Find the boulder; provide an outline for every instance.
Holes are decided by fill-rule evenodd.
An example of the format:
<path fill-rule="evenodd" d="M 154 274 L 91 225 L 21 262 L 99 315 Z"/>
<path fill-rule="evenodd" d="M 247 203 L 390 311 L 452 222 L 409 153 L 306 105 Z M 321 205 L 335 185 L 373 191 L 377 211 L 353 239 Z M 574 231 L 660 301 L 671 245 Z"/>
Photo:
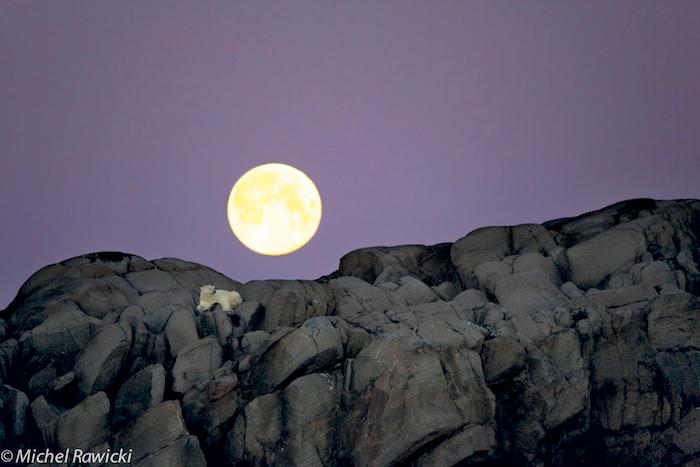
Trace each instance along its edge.
<path fill-rule="evenodd" d="M 226 451 L 232 460 L 233 465 L 244 462 L 248 462 L 254 465 L 283 465 L 287 459 L 286 453 L 279 448 L 279 442 L 282 437 L 282 406 L 278 392 L 256 397 L 246 405 L 235 421 L 233 430 L 228 435 Z"/>
<path fill-rule="evenodd" d="M 509 336 L 503 336 L 485 341 L 481 351 L 481 357 L 485 379 L 488 383 L 492 384 L 504 381 L 512 377 L 524 368 L 526 353 L 522 344 L 516 338 Z"/>
<path fill-rule="evenodd" d="M 453 244 L 450 251 L 451 260 L 456 268 L 463 285 L 467 288 L 477 287 L 475 272 L 476 267 L 483 263 L 490 261 L 498 261 L 511 253 L 511 227 L 487 227 L 475 230 Z"/>
<path fill-rule="evenodd" d="M 288 435 L 287 445 L 291 464 L 302 466 L 321 466 L 334 464 L 336 440 L 338 437 L 336 420 L 339 415 L 339 410 L 342 385 L 335 374 L 321 373 L 303 376 L 292 382 L 282 393 L 283 405 L 287 408 L 285 422 L 285 431 Z"/>
<path fill-rule="evenodd" d="M 110 402 L 106 394 L 101 391 L 88 397 L 76 406 L 62 414 L 56 422 L 56 443 L 59 449 L 86 449 L 100 444 L 107 439 L 110 433 L 107 416 L 110 410 Z"/>
<path fill-rule="evenodd" d="M 570 247 L 566 252 L 571 270 L 571 279 L 578 287 L 586 289 L 597 286 L 613 273 L 629 269 L 635 261 L 647 249 L 644 235 L 636 230 L 619 228 L 604 231 L 589 239 Z"/>
<path fill-rule="evenodd" d="M 253 370 L 252 379 L 259 393 L 270 392 L 286 381 L 291 375 L 306 371 L 312 371 L 322 368 L 343 357 L 344 353 L 343 335 L 333 320 L 327 317 L 316 317 L 308 320 L 301 326 L 283 337 L 268 349 L 262 356 L 259 362 Z"/>
<path fill-rule="evenodd" d="M 25 433 L 27 426 L 27 420 L 29 412 L 29 399 L 25 393 L 8 385 L 2 385 L 0 388 L 0 406 L 1 424 L 4 425 L 6 432 L 5 436 L 8 436 L 14 440 L 21 440 Z"/>
<path fill-rule="evenodd" d="M 184 309 L 180 309 L 173 312 L 169 317 L 164 328 L 168 343 L 171 356 L 175 357 L 182 348 L 199 339 L 197 328 L 192 311 Z"/>
<path fill-rule="evenodd" d="M 177 393 L 183 394 L 190 390 L 197 381 L 206 381 L 211 379 L 213 371 L 220 367 L 223 361 L 222 349 L 216 338 L 210 336 L 196 341 L 189 344 L 179 351 L 171 372 L 172 378 L 172 390 Z"/>
<path fill-rule="evenodd" d="M 286 281 L 281 287 L 272 292 L 265 306 L 265 311 L 262 319 L 261 328 L 269 333 L 280 327 L 293 326 L 299 325 L 309 318 L 328 314 L 334 307 L 334 291 L 324 284 L 319 284 L 312 281 Z"/>
<path fill-rule="evenodd" d="M 76 360 L 75 369 L 79 379 L 78 387 L 83 396 L 110 389 L 116 384 L 116 379 L 124 364 L 128 355 L 132 339 L 131 327 L 127 323 L 112 324 L 102 327 L 87 344 Z"/>
<path fill-rule="evenodd" d="M 119 425 L 137 418 L 148 409 L 161 403 L 164 398 L 166 369 L 160 364 L 154 364 L 146 367 L 129 377 L 119 389 L 114 399 L 114 419 L 116 424 Z"/>
<path fill-rule="evenodd" d="M 700 350 L 700 303 L 696 296 L 683 292 L 661 295 L 652 302 L 651 311 L 648 317 L 648 331 L 652 346 L 657 350 L 692 347 Z"/>
<path fill-rule="evenodd" d="M 440 299 L 435 292 L 428 286 L 419 280 L 412 277 L 402 277 L 399 281 L 399 286 L 396 290 L 396 293 L 402 297 L 406 304 L 410 306 L 425 303 L 429 303 Z"/>
<path fill-rule="evenodd" d="M 68 355 L 76 353 L 84 348 L 100 324 L 96 319 L 90 318 L 81 311 L 73 301 L 61 310 L 51 316 L 45 321 L 32 329 L 22 334 L 20 343 L 24 350 L 25 355 L 43 354 L 48 355 Z"/>
<path fill-rule="evenodd" d="M 497 284 L 502 279 L 513 274 L 513 266 L 507 263 L 500 261 L 488 261 L 478 265 L 474 271 L 475 283 L 478 288 L 482 291 L 489 294 L 493 294 Z"/>
<path fill-rule="evenodd" d="M 189 465 L 202 466 L 207 465 L 196 438 L 190 436 L 186 428 L 179 401 L 166 401 L 149 409 L 138 418 L 133 424 L 128 426 L 117 434 L 113 449 L 133 450 L 133 461 L 138 465 L 163 465 L 184 466 Z"/>
<path fill-rule="evenodd" d="M 518 312 L 529 313 L 540 310 L 550 310 L 562 303 L 567 299 L 559 290 L 541 271 L 530 271 L 514 274 L 503 279 L 497 285 L 494 293 L 499 304 L 511 310 Z"/>
<path fill-rule="evenodd" d="M 343 256 L 340 261 L 339 272 L 341 276 L 350 276 L 359 278 L 369 283 L 379 283 L 394 280 L 407 275 L 415 278 L 431 286 L 451 279 L 453 275 L 451 265 L 449 260 L 451 244 L 444 243 L 431 246 L 415 245 L 406 245 L 395 247 L 379 247 L 365 248 L 353 251 Z"/>

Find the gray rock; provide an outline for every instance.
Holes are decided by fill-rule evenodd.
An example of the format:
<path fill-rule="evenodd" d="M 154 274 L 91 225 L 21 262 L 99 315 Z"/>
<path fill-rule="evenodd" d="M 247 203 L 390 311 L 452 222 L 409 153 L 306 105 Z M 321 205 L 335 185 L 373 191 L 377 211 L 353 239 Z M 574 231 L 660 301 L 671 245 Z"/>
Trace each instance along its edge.
<path fill-rule="evenodd" d="M 656 295 L 655 289 L 644 286 L 630 286 L 616 289 L 599 291 L 592 289 L 586 294 L 586 298 L 592 303 L 600 305 L 604 307 L 619 307 L 638 302 L 645 302 L 653 299 Z"/>
<path fill-rule="evenodd" d="M 469 425 L 439 444 L 429 452 L 418 459 L 414 465 L 422 467 L 437 467 L 449 465 L 458 465 L 461 463 L 468 462 L 472 458 L 479 459 L 487 456 L 496 446 L 496 439 L 494 427 L 479 425 Z"/>
<path fill-rule="evenodd" d="M 297 326 L 312 317 L 326 315 L 334 308 L 335 297 L 333 291 L 326 284 L 319 284 L 312 281 L 288 281 L 270 295 L 266 305 L 261 328 L 267 332 L 271 332 L 280 327 Z"/>
<path fill-rule="evenodd" d="M 661 295 L 652 302 L 651 311 L 648 317 L 648 331 L 652 346 L 657 350 L 692 347 L 700 350 L 700 303 L 696 296 L 683 292 L 673 294 Z"/>
<path fill-rule="evenodd" d="M 509 276 L 513 273 L 513 267 L 505 262 L 499 261 L 488 261 L 477 266 L 474 271 L 475 282 L 479 289 L 486 293 L 493 294 L 497 284 L 502 279 Z"/>
<path fill-rule="evenodd" d="M 222 350 L 216 338 L 212 337 L 207 337 L 191 343 L 182 349 L 178 354 L 171 372 L 172 378 L 172 390 L 177 393 L 183 394 L 190 390 L 197 381 L 206 381 L 210 379 L 214 370 L 220 367 L 223 361 L 222 354 Z"/>
<path fill-rule="evenodd" d="M 474 273 L 477 266 L 488 261 L 498 261 L 511 253 L 510 245 L 511 233 L 510 227 L 487 227 L 475 230 L 453 244 L 450 253 L 451 259 L 457 270 L 463 284 L 467 288 L 473 288 L 477 287 Z"/>
<path fill-rule="evenodd" d="M 243 411 L 236 419 L 233 430 L 229 433 L 227 443 L 227 454 L 234 460 L 234 464 L 245 460 L 255 465 L 276 465 L 283 464 L 286 459 L 285 453 L 278 448 L 282 433 L 282 407 L 278 392 L 261 396 L 254 399 L 246 405 Z"/>
<path fill-rule="evenodd" d="M 449 301 L 458 295 L 461 291 L 458 286 L 454 282 L 450 281 L 444 281 L 438 285 L 431 287 L 436 294 L 444 301 Z"/>
<path fill-rule="evenodd" d="M 353 361 L 351 390 L 360 396 L 342 425 L 351 443 L 353 463 L 357 465 L 389 465 L 407 460 L 416 455 L 423 446 L 452 432 L 466 424 L 482 424 L 493 418 L 495 406 L 493 393 L 486 387 L 478 354 L 470 350 L 462 349 L 441 353 L 423 348 L 420 341 L 407 336 L 387 337 L 367 345 Z M 411 423 L 401 422 L 410 419 Z"/>
<path fill-rule="evenodd" d="M 114 400 L 114 416 L 115 422 L 119 425 L 137 418 L 148 409 L 161 403 L 164 399 L 165 383 L 165 370 L 161 364 L 155 364 L 146 367 L 133 375 L 119 388 Z"/>
<path fill-rule="evenodd" d="M 245 301 L 236 307 L 236 311 L 243 318 L 246 328 L 249 331 L 259 330 L 263 319 L 265 310 L 261 303 L 257 301 L 251 301 L 247 302 Z"/>
<path fill-rule="evenodd" d="M 551 257 L 545 257 L 537 253 L 526 253 L 517 257 L 513 265 L 513 272 L 518 273 L 530 271 L 538 271 L 544 274 L 555 286 L 559 287 L 562 283 L 559 276 L 559 272 L 554 262 Z"/>
<path fill-rule="evenodd" d="M 400 286 L 396 289 L 396 293 L 402 297 L 406 304 L 410 306 L 425 303 L 429 303 L 440 299 L 435 292 L 428 286 L 419 280 L 412 277 L 402 277 L 399 281 Z"/>
<path fill-rule="evenodd" d="M 583 297 L 584 293 L 572 282 L 569 281 L 561 285 L 561 290 L 568 298 L 572 299 L 576 298 Z"/>
<path fill-rule="evenodd" d="M 369 283 L 380 283 L 394 280 L 407 275 L 414 277 L 430 285 L 436 285 L 446 280 L 450 280 L 452 276 L 449 259 L 451 245 L 446 243 L 431 246 L 413 245 L 404 245 L 396 247 L 379 247 L 365 248 L 353 251 L 342 257 L 340 261 L 339 271 L 340 275 L 357 277 Z"/>
<path fill-rule="evenodd" d="M 551 235 L 546 228 L 538 224 L 522 224 L 512 227 L 512 234 L 513 252 L 518 254 L 533 253 L 537 253 L 550 255 L 557 247 Z"/>
<path fill-rule="evenodd" d="M 178 288 L 179 284 L 170 273 L 157 269 L 151 269 L 142 271 L 129 273 L 124 278 L 137 290 L 142 294 L 145 294 L 149 292 L 160 292 Z"/>
<path fill-rule="evenodd" d="M 66 307 L 59 312 L 53 315 L 41 324 L 21 335 L 20 342 L 25 354 L 43 354 L 50 355 L 73 354 L 83 349 L 101 323 L 85 315 L 72 301 L 72 305 Z"/>
<path fill-rule="evenodd" d="M 76 406 L 62 414 L 56 423 L 56 442 L 59 449 L 85 449 L 98 445 L 104 441 L 110 433 L 107 418 L 110 408 L 110 402 L 105 392 L 99 392 L 90 396 Z"/>
<path fill-rule="evenodd" d="M 137 466 L 233 465 L 598 465 L 693 465 L 698 459 L 696 406 L 700 398 L 700 347 L 698 321 L 700 201 L 630 200 L 572 219 L 476 230 L 453 245 L 386 247 L 359 250 L 342 259 L 340 270 L 316 281 L 252 281 L 242 285 L 205 266 L 173 258 L 150 261 L 111 251 L 77 257 L 43 269 L 29 279 L 0 319 L 0 380 L 13 387 L 0 389 L 0 444 L 41 449 L 77 443 L 95 452 L 133 447 Z M 218 309 L 192 316 L 203 284 L 239 291 L 246 301 L 232 314 Z"/>
<path fill-rule="evenodd" d="M 613 273 L 622 271 L 632 266 L 635 261 L 646 250 L 646 244 L 644 235 L 634 230 L 628 229 L 611 229 L 603 232 L 590 239 L 577 244 L 568 249 L 567 254 L 571 269 L 571 280 L 578 286 L 585 289 L 596 286 Z"/>
<path fill-rule="evenodd" d="M 675 430 L 676 432 L 673 438 L 673 443 L 685 456 L 692 456 L 700 452 L 700 407 L 692 410 L 681 420 Z"/>
<path fill-rule="evenodd" d="M 19 344 L 17 340 L 13 339 L 8 339 L 0 344 L 0 385 L 9 380 L 14 371 L 15 365 L 19 351 Z"/>
<path fill-rule="evenodd" d="M 334 463 L 335 440 L 338 436 L 336 424 L 336 420 L 339 415 L 340 396 L 342 391 L 342 386 L 335 375 L 324 373 L 303 376 L 292 382 L 282 393 L 285 407 L 288 407 L 285 427 L 289 435 L 287 443 L 290 460 L 293 465 L 316 466 L 330 465 Z"/>
<path fill-rule="evenodd" d="M 499 303 L 507 308 L 518 312 L 529 313 L 539 310 L 550 310 L 562 303 L 566 298 L 559 290 L 556 286 L 552 284 L 546 276 L 541 271 L 530 271 L 514 274 L 503 279 L 499 282 L 495 290 L 495 295 Z"/>
<path fill-rule="evenodd" d="M 179 352 L 183 348 L 189 344 L 199 339 L 196 323 L 192 312 L 183 308 L 172 313 L 168 319 L 164 328 L 168 343 L 171 356 L 175 357 Z"/>
<path fill-rule="evenodd" d="M 308 320 L 300 327 L 283 337 L 267 350 L 253 370 L 252 378 L 259 393 L 271 392 L 293 374 L 303 371 L 312 371 L 322 368 L 344 356 L 343 335 L 330 318 L 324 317 L 316 317 Z"/>
<path fill-rule="evenodd" d="M 202 466 L 206 464 L 198 442 L 195 437 L 190 437 L 183 418 L 179 401 L 166 401 L 149 409 L 132 424 L 128 426 L 118 434 L 114 445 L 114 449 L 122 448 L 133 452 L 133 460 L 137 465 L 183 465 L 193 465 Z"/>
<path fill-rule="evenodd" d="M 45 445 L 52 446 L 55 442 L 57 425 L 61 415 L 62 411 L 48 403 L 44 396 L 40 396 L 32 402 L 30 408 L 32 418 L 36 426 L 38 427 Z"/>
<path fill-rule="evenodd" d="M 77 359 L 75 365 L 75 370 L 79 380 L 78 387 L 82 395 L 88 395 L 100 391 L 108 390 L 113 387 L 116 382 L 116 378 L 125 363 L 131 343 L 132 337 L 130 325 L 123 323 L 103 326 L 87 344 Z"/>
<path fill-rule="evenodd" d="M 0 388 L 0 412 L 2 423 L 8 435 L 15 440 L 21 440 L 25 433 L 27 425 L 27 416 L 29 412 L 29 399 L 25 393 L 8 385 L 2 385 Z"/>
<path fill-rule="evenodd" d="M 374 312 L 382 312 L 388 309 L 394 304 L 387 293 L 378 288 L 373 286 L 362 280 L 354 277 L 342 277 L 332 280 L 328 283 L 335 289 L 336 313 L 341 318 L 351 321 L 359 319 L 364 315 Z"/>
<path fill-rule="evenodd" d="M 474 310 L 484 306 L 488 303 L 486 296 L 483 292 L 476 289 L 467 289 L 456 296 L 452 299 L 452 303 L 456 306 L 465 310 Z"/>
<path fill-rule="evenodd" d="M 485 380 L 490 384 L 501 382 L 511 377 L 524 368 L 526 355 L 525 350 L 521 343 L 516 339 L 510 336 L 504 336 L 486 341 L 483 346 L 481 352 L 481 356 Z"/>

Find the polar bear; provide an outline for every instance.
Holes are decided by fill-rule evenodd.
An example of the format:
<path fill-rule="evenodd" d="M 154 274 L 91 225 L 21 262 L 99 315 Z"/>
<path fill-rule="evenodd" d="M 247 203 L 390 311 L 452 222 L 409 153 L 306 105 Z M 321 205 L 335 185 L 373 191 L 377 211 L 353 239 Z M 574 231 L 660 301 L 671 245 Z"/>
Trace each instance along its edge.
<path fill-rule="evenodd" d="M 205 285 L 200 288 L 200 302 L 197 307 L 197 311 L 203 311 L 208 310 L 217 303 L 221 305 L 223 311 L 230 311 L 235 307 L 243 302 L 241 295 L 237 291 L 217 290 L 214 285 Z"/>

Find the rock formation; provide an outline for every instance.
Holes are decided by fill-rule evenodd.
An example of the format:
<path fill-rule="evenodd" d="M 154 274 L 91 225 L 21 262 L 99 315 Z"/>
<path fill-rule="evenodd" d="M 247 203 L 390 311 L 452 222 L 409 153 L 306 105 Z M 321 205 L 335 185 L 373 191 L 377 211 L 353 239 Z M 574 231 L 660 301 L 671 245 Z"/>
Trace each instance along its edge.
<path fill-rule="evenodd" d="M 239 283 L 205 266 L 172 258 L 149 261 L 130 254 L 108 252 L 85 255 L 45 267 L 28 278 L 0 320 L 0 446 L 41 448 L 132 449 L 134 466 L 263 465 L 305 466 L 594 465 L 700 465 L 700 200 L 660 201 L 642 199 L 623 202 L 582 216 L 535 224 L 477 229 L 452 244 L 364 248 L 343 256 L 337 272 L 314 281 L 271 280 Z M 203 312 L 195 310 L 201 285 L 239 291 L 245 302 L 228 313 L 219 307 Z"/>

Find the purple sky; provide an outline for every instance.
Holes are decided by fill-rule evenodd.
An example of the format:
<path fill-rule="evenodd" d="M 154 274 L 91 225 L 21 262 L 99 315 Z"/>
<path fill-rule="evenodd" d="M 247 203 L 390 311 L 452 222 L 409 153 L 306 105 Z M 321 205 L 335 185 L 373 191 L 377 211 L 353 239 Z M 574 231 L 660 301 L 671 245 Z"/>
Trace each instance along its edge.
<path fill-rule="evenodd" d="M 174 256 L 207 264 L 240 281 L 255 278 L 314 278 L 336 269 L 339 256 L 350 250 L 369 245 L 453 241 L 477 226 L 542 221 L 594 209 L 621 199 L 644 196 L 661 198 L 700 197 L 700 1 L 525 2 L 465 1 L 240 2 L 222 1 L 7 1 L 0 2 L 0 308 L 10 301 L 23 281 L 40 266 L 96 250 L 123 250 L 151 258 Z M 255 165 L 272 161 L 288 163 L 305 171 L 317 184 L 326 209 L 317 235 L 304 249 L 285 257 L 263 257 L 246 250 L 230 232 L 224 208 L 230 187 L 241 174 Z"/>

